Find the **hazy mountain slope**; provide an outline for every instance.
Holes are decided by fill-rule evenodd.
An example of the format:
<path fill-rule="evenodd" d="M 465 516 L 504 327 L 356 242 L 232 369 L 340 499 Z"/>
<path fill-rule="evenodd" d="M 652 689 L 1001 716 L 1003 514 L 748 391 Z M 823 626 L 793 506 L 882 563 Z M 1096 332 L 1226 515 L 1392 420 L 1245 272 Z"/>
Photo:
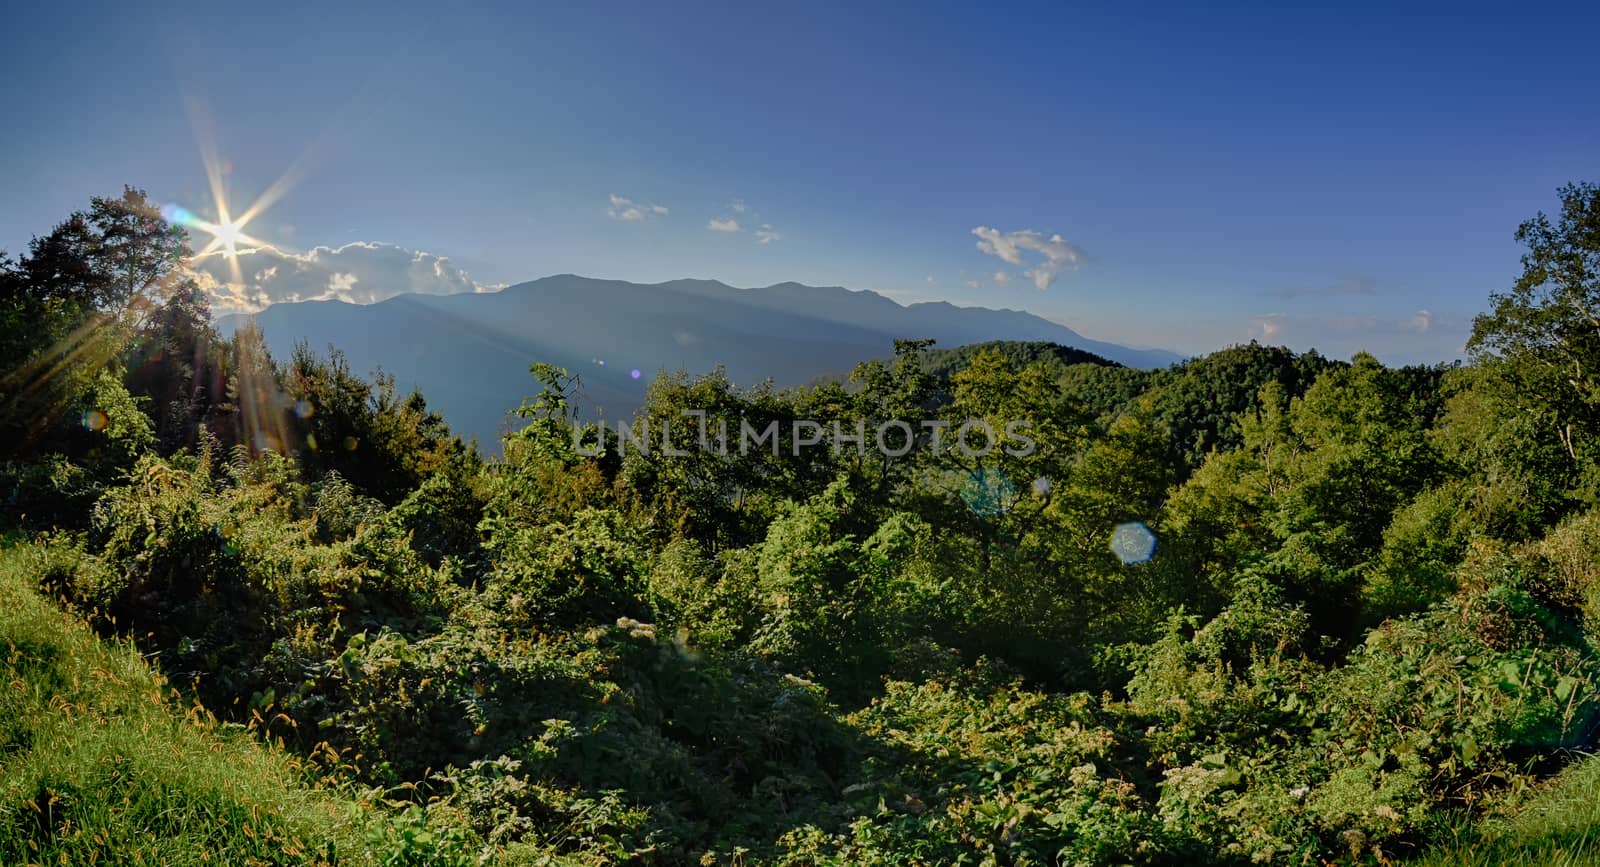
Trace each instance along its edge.
<path fill-rule="evenodd" d="M 988 340 L 1045 340 L 1085 349 L 1126 364 L 1150 368 L 1179 360 L 1171 353 L 1134 350 L 1088 340 L 1069 329 L 1027 313 L 958 307 L 941 303 L 903 306 L 875 293 L 787 283 L 761 289 L 737 289 L 715 281 L 683 280 L 651 285 L 559 275 L 488 293 L 440 296 L 402 295 L 368 306 L 319 301 L 276 305 L 255 316 L 275 356 L 284 357 L 299 339 L 319 350 L 340 346 L 358 371 L 380 367 L 394 374 L 402 387 L 417 386 L 457 429 L 490 444 L 501 428 L 505 414 L 532 389 L 527 367 L 536 360 L 559 364 L 581 374 L 585 416 L 617 419 L 632 413 L 657 371 L 684 369 L 698 373 L 723 365 L 736 382 L 748 384 L 770 378 L 780 385 L 802 384 L 828 372 L 847 370 L 860 360 L 887 355 L 895 338 L 933 338 L 945 347 Z M 217 324 L 225 334 L 237 327 L 240 317 L 223 317 Z"/>

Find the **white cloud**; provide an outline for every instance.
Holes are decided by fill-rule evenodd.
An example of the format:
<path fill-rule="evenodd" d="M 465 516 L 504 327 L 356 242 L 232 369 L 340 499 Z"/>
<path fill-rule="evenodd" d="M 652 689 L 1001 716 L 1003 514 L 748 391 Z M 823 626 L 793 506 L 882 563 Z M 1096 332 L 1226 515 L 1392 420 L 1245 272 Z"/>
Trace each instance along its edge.
<path fill-rule="evenodd" d="M 926 277 L 926 282 L 929 284 L 934 284 L 937 282 L 935 277 L 930 275 Z"/>
<path fill-rule="evenodd" d="M 318 246 L 300 255 L 267 246 L 238 252 L 236 267 L 225 255 L 213 254 L 198 260 L 194 265 L 200 285 L 211 294 L 213 307 L 218 314 L 256 311 L 274 303 L 313 300 L 339 300 L 362 305 L 406 293 L 437 295 L 489 291 L 498 288 L 477 283 L 445 257 L 381 243 L 358 242 L 335 248 Z M 234 273 L 242 274 L 243 283 L 234 281 Z"/>
<path fill-rule="evenodd" d="M 1010 274 L 1001 268 L 993 273 L 993 282 L 999 286 L 1004 286 L 1008 284 L 1010 279 Z"/>
<path fill-rule="evenodd" d="M 978 238 L 977 247 L 983 252 L 997 257 L 1009 264 L 1020 266 L 1024 264 L 1023 251 L 1032 251 L 1041 255 L 1042 261 L 1023 271 L 1023 275 L 1031 280 L 1038 289 L 1043 290 L 1053 284 L 1061 270 L 1078 267 L 1085 257 L 1082 250 L 1056 233 L 1046 237 L 1043 233 L 1029 229 L 1007 232 L 984 226 L 978 226 L 971 231 Z"/>
<path fill-rule="evenodd" d="M 745 213 L 747 209 L 746 203 L 741 199 L 735 199 L 730 206 L 733 211 L 737 213 Z"/>
<path fill-rule="evenodd" d="M 714 218 L 707 222 L 707 228 L 713 231 L 727 233 L 735 233 L 740 231 L 741 227 L 736 219 L 730 217 L 728 218 Z"/>
<path fill-rule="evenodd" d="M 772 228 L 771 224 L 762 224 L 754 233 L 759 244 L 766 245 L 777 240 L 781 240 L 781 235 Z"/>
<path fill-rule="evenodd" d="M 327 282 L 326 291 L 330 296 L 343 298 L 349 296 L 359 279 L 357 275 L 351 272 L 332 274 Z"/>
<path fill-rule="evenodd" d="M 607 213 L 610 219 L 627 222 L 633 222 L 642 221 L 650 216 L 662 216 L 669 213 L 669 208 L 657 204 L 640 202 L 611 193 Z"/>
<path fill-rule="evenodd" d="M 1428 333 L 1432 326 L 1433 314 L 1427 309 L 1421 309 L 1414 314 L 1409 321 L 1408 324 L 1412 330 L 1419 334 L 1424 334 Z"/>
<path fill-rule="evenodd" d="M 974 279 L 969 279 L 964 281 L 964 286 L 969 289 L 977 289 L 979 286 L 979 282 Z"/>

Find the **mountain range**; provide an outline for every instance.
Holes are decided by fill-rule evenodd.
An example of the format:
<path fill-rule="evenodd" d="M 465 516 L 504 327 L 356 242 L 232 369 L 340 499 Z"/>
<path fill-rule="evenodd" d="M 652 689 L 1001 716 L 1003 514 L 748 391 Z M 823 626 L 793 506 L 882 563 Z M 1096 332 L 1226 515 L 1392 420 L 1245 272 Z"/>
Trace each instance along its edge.
<path fill-rule="evenodd" d="M 735 383 L 751 385 L 770 378 L 778 386 L 798 385 L 850 369 L 859 361 L 890 356 L 894 338 L 932 338 L 943 348 L 993 340 L 1046 341 L 1085 350 L 1117 363 L 1142 368 L 1161 367 L 1182 360 L 1175 352 L 1131 348 L 1088 339 L 1064 326 L 1023 311 L 956 306 L 943 301 L 902 305 L 876 292 L 786 283 L 746 290 L 710 280 L 678 280 L 651 285 L 559 274 L 491 292 L 444 295 L 402 294 L 365 306 L 330 300 L 275 304 L 258 313 L 221 316 L 215 325 L 226 336 L 253 317 L 275 358 L 286 358 L 298 341 L 320 352 L 337 346 L 356 371 L 386 370 L 403 390 L 416 386 L 457 431 L 489 447 L 503 430 L 507 413 L 535 388 L 527 367 L 538 360 L 558 364 L 580 375 L 582 414 L 589 419 L 625 420 L 642 402 L 646 387 L 660 370 L 706 372 L 721 364 Z"/>

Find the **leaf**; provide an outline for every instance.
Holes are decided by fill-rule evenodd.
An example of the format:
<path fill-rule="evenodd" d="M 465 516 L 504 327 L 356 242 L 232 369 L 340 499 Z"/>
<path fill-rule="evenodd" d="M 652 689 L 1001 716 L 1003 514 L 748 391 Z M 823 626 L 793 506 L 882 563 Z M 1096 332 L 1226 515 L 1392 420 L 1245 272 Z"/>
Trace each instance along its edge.
<path fill-rule="evenodd" d="M 1516 689 L 1521 686 L 1523 675 L 1523 666 L 1515 660 L 1504 660 L 1499 663 L 1496 670 L 1500 678 L 1500 686 L 1509 689 Z"/>
<path fill-rule="evenodd" d="M 1557 699 L 1561 701 L 1567 701 L 1579 687 L 1580 683 L 1577 679 L 1570 676 L 1563 676 L 1557 683 L 1554 690 Z"/>

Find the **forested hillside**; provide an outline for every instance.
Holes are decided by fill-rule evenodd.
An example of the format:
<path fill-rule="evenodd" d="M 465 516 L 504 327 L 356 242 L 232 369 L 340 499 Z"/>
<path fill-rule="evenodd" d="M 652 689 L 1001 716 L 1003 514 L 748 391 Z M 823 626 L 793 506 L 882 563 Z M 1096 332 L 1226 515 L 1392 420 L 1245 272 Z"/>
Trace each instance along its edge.
<path fill-rule="evenodd" d="M 911 333 L 844 380 L 800 388 L 740 387 L 721 372 L 656 377 L 630 431 L 575 423 L 586 396 L 581 376 L 536 359 L 501 456 L 489 460 L 454 435 L 421 395 L 304 347 L 276 358 L 249 327 L 223 340 L 188 266 L 187 242 L 135 191 L 94 202 L 0 266 L 0 482 L 7 550 L 0 554 L 0 635 L 9 685 L 0 696 L 0 863 L 1057 865 L 1587 862 L 1596 848 L 1592 750 L 1600 713 L 1600 186 L 1565 188 L 1557 212 L 1522 225 L 1523 273 L 1477 320 L 1466 364 L 1399 368 L 1251 344 L 1148 372 L 1033 343 L 938 349 Z M 1026 432 L 1032 447 L 975 449 L 950 446 L 966 428 Z M 777 434 L 756 448 L 727 447 L 746 428 Z"/>

